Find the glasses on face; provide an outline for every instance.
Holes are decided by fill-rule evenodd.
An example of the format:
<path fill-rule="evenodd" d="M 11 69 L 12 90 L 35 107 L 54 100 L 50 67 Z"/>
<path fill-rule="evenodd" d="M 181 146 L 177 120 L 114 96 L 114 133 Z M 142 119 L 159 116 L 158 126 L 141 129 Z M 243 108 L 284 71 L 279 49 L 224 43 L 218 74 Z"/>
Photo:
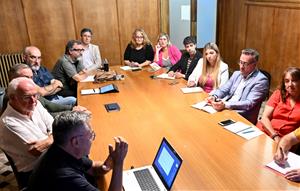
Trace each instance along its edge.
<path fill-rule="evenodd" d="M 238 64 L 243 66 L 246 67 L 252 64 L 253 62 L 254 64 L 254 61 L 250 62 L 245 62 L 240 60 L 238 63 Z"/>
<path fill-rule="evenodd" d="M 145 37 L 141 36 L 135 36 L 136 39 L 143 39 Z"/>
<path fill-rule="evenodd" d="M 28 95 L 24 95 L 20 96 L 23 101 L 28 102 L 33 99 L 35 100 L 39 99 L 40 95 L 39 93 L 35 93 L 37 94 Z"/>
<path fill-rule="evenodd" d="M 30 55 L 29 58 L 33 60 L 41 60 L 41 56 L 36 56 Z"/>
<path fill-rule="evenodd" d="M 88 137 L 88 138 L 90 141 L 94 141 L 96 136 L 95 132 L 94 131 L 93 129 L 91 132 L 90 130 L 90 133 Z M 77 135 L 75 136 L 73 137 L 80 137 L 85 136 L 87 135 Z"/>
<path fill-rule="evenodd" d="M 83 52 L 85 50 L 83 49 L 71 49 L 74 51 L 79 52 Z"/>

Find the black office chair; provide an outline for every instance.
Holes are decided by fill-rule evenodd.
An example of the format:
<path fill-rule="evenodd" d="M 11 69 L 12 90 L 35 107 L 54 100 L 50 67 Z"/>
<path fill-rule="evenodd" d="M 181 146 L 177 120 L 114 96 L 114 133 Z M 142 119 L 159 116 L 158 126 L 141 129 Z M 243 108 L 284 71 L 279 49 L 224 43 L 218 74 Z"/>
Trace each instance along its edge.
<path fill-rule="evenodd" d="M 271 85 L 271 74 L 268 72 L 264 70 L 260 69 L 260 72 L 264 74 L 268 79 L 269 84 L 268 91 L 266 98 L 266 101 L 269 97 L 269 92 Z"/>
<path fill-rule="evenodd" d="M 12 158 L 2 149 L 2 150 L 7 158 L 12 169 L 18 184 L 18 187 L 20 191 L 24 191 L 27 190 L 25 183 L 24 185 L 24 180 L 21 179 L 23 178 L 21 178 L 19 173 Z"/>
<path fill-rule="evenodd" d="M 3 106 L 3 102 L 5 95 L 5 88 L 1 87 L 0 88 L 0 117 L 2 113 L 2 111 L 1 113 Z"/>

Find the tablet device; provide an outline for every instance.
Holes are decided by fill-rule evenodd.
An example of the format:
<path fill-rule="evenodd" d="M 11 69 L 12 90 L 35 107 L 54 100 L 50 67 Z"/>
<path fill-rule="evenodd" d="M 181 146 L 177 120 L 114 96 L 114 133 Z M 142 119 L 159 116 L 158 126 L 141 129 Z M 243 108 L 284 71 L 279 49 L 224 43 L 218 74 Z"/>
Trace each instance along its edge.
<path fill-rule="evenodd" d="M 116 85 L 114 84 L 108 84 L 108 85 L 100 87 L 99 90 L 100 88 L 100 94 L 108 93 L 119 92 L 119 91 Z"/>

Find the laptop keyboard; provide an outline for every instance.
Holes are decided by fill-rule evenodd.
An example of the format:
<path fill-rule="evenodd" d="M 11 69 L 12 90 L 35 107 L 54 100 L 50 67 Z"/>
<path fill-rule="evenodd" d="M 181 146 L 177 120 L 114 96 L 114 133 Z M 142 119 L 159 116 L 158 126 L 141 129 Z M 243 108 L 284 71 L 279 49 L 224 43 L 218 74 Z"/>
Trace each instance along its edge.
<path fill-rule="evenodd" d="M 140 186 L 143 191 L 160 191 L 160 190 L 157 185 L 149 170 L 150 169 L 141 169 L 143 170 L 134 171 L 134 174 Z"/>

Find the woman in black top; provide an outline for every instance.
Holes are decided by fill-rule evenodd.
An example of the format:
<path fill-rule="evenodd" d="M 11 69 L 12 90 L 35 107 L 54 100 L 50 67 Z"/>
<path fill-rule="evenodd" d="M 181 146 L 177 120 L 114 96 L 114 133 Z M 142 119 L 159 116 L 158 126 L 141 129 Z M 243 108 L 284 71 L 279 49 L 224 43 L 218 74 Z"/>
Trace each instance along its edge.
<path fill-rule="evenodd" d="M 181 58 L 180 59 L 176 64 L 172 66 L 168 72 L 168 75 L 171 77 L 179 78 L 183 78 L 187 80 L 193 71 L 197 64 L 199 59 L 202 58 L 202 54 L 197 50 L 196 49 L 196 42 L 194 38 L 189 36 L 183 40 L 183 43 L 185 47 L 186 52 L 182 54 Z"/>
<path fill-rule="evenodd" d="M 126 49 L 124 53 L 124 61 L 126 65 L 131 66 L 137 66 L 141 67 L 149 65 L 153 60 L 154 56 L 154 52 L 151 43 L 143 29 L 136 29 L 133 33 L 131 42 L 128 44 Z"/>

